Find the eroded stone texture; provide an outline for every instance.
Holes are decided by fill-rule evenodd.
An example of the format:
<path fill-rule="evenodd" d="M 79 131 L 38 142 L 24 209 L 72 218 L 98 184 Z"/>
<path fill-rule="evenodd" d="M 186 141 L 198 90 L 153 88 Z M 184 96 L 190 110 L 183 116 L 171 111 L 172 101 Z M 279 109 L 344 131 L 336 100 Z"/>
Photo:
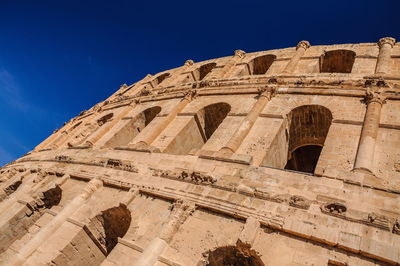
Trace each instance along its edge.
<path fill-rule="evenodd" d="M 300 41 L 296 47 L 251 53 L 237 50 L 230 56 L 199 62 L 188 60 L 180 67 L 145 77 L 132 85 L 121 85 L 113 95 L 67 122 L 28 154 L 0 169 L 0 265 L 212 265 L 216 266 L 227 265 L 398 265 L 400 260 L 400 45 L 392 38 L 386 37 L 372 43 L 313 46 L 307 41 Z"/>

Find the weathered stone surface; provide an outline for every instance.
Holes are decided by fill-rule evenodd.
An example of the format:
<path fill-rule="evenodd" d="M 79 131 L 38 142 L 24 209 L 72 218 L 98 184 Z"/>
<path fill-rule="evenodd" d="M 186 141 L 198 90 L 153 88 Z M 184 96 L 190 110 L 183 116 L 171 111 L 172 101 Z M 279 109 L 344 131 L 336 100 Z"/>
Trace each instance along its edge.
<path fill-rule="evenodd" d="M 145 77 L 132 85 L 122 85 L 113 95 L 67 122 L 28 154 L 0 169 L 0 264 L 9 265 L 265 265 L 371 265 L 400 263 L 400 45 L 392 38 L 383 38 L 376 43 L 315 46 L 306 41 L 300 41 L 296 47 L 251 53 L 237 50 L 230 56 L 200 62 L 186 61 L 183 66 Z"/>

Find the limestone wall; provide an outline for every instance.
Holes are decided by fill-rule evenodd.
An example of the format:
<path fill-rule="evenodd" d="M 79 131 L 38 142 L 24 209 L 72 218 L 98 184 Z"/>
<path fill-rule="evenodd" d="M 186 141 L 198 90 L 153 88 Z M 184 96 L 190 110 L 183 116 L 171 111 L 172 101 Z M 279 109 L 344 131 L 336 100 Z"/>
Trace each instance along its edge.
<path fill-rule="evenodd" d="M 384 38 L 375 43 L 314 46 L 303 40 L 296 47 L 251 53 L 236 50 L 234 55 L 200 62 L 186 61 L 183 66 L 146 77 L 131 85 L 123 85 L 112 96 L 72 119 L 28 154 L 0 169 L 0 263 L 6 265 L 225 265 L 235 263 L 246 265 L 393 265 L 400 264 L 400 46 L 391 38 Z"/>

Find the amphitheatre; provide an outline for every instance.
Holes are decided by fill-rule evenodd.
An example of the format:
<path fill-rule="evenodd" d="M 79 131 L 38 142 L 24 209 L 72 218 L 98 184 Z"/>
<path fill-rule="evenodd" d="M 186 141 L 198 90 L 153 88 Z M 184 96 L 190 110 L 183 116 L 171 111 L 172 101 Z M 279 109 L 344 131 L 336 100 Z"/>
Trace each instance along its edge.
<path fill-rule="evenodd" d="M 314 45 L 302 40 L 295 47 L 249 53 L 237 49 L 232 55 L 200 62 L 186 61 L 179 67 L 145 77 L 133 84 L 120 86 L 113 95 L 68 121 L 30 152 L 0 169 L 0 265 L 79 265 L 236 266 L 287 265 L 400 265 L 400 45 L 394 38 L 386 37 L 371 43 L 329 45 Z"/>

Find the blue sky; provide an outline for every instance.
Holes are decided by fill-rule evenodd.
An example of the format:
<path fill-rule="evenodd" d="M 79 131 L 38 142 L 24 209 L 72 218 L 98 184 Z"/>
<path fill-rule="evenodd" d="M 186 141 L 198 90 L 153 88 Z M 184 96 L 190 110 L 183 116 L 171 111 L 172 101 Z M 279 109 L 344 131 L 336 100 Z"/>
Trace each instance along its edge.
<path fill-rule="evenodd" d="M 322 44 L 374 42 L 381 37 L 390 36 L 400 40 L 399 0 L 347 0 L 325 1 L 321 0 L 297 1 L 216 1 L 82 1 L 30 1 L 0 0 L 0 166 L 19 157 L 32 149 L 66 121 L 110 95 L 123 83 L 130 84 L 142 78 L 148 73 L 152 74 L 182 65 L 186 59 L 197 61 L 229 55 L 237 48 L 249 52 L 294 46 L 301 40 L 309 40 L 313 45 Z"/>

